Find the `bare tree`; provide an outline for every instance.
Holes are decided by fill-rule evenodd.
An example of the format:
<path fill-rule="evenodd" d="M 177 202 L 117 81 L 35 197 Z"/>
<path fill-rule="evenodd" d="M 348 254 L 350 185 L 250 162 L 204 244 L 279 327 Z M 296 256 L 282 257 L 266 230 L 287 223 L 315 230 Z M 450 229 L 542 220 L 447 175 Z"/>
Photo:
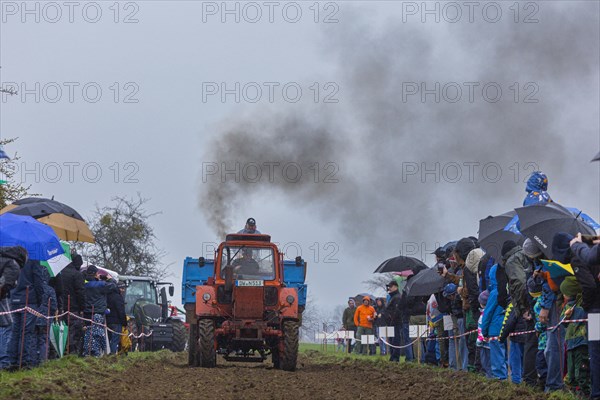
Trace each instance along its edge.
<path fill-rule="evenodd" d="M 124 275 L 150 276 L 156 279 L 161 279 L 168 275 L 167 270 L 169 266 L 162 263 L 162 259 L 166 253 L 156 245 L 154 231 L 149 222 L 150 218 L 158 214 L 146 212 L 145 206 L 150 199 L 143 198 L 138 192 L 137 198 L 114 197 L 112 206 L 97 207 L 90 221 L 90 227 L 96 239 L 95 245 L 85 245 L 83 251 L 91 263 L 107 268 Z"/>
<path fill-rule="evenodd" d="M 386 294 L 386 287 L 388 283 L 392 280 L 394 276 L 393 273 L 384 273 L 382 274 L 376 274 L 371 278 L 367 280 L 362 282 L 365 286 L 369 292 L 376 294 L 381 291 Z"/>
<path fill-rule="evenodd" d="M 19 180 L 15 178 L 18 171 L 18 162 L 20 158 L 16 152 L 13 157 L 9 159 L 4 158 L 0 159 L 0 180 L 4 181 L 0 185 L 0 208 L 4 207 L 8 204 L 23 197 L 34 196 L 39 196 L 39 194 L 29 193 L 32 185 L 25 185 Z M 3 147 L 14 142 L 19 138 L 8 138 L 6 139 L 0 139 L 0 147 Z"/>

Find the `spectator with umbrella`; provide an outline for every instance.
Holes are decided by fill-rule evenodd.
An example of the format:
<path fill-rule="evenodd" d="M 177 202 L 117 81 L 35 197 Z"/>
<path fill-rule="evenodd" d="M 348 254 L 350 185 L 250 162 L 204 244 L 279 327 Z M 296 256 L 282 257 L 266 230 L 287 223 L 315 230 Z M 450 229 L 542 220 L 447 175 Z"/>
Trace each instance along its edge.
<path fill-rule="evenodd" d="M 3 314 L 10 311 L 10 308 L 8 296 L 11 289 L 15 287 L 21 269 L 27 261 L 27 253 L 26 249 L 20 246 L 15 246 L 11 247 L 4 247 L 0 248 L 0 314 L 0 344 L 0 370 L 10 367 L 10 359 L 7 351 L 12 329 L 13 318 L 11 314 Z"/>
<path fill-rule="evenodd" d="M 106 351 L 106 340 L 104 326 L 106 313 L 108 308 L 107 303 L 107 295 L 116 288 L 116 284 L 110 281 L 110 276 L 100 274 L 98 268 L 93 265 L 89 265 L 86 272 L 84 317 L 93 321 L 85 329 L 83 349 L 83 356 L 89 355 L 97 357 L 101 356 Z"/>
<path fill-rule="evenodd" d="M 547 392 L 559 390 L 563 388 L 563 372 L 564 356 L 563 352 L 564 344 L 564 337 L 560 329 L 555 329 L 547 331 L 547 342 L 545 352 L 545 356 L 548 369 L 545 390 Z M 559 288 L 565 276 L 557 276 L 553 278 L 546 274 L 540 274 L 546 281 L 543 287 L 543 291 L 539 319 L 541 323 L 550 326 L 556 326 L 560 320 L 560 302 L 559 298 L 560 290 Z M 572 253 L 570 247 L 570 242 L 574 236 L 564 232 L 559 232 L 554 235 L 551 248 L 547 250 L 553 255 L 553 259 L 562 263 L 569 263 L 572 258 Z M 546 267 L 541 271 L 547 273 Z"/>
<path fill-rule="evenodd" d="M 575 272 L 575 275 L 582 289 L 582 298 L 581 307 L 589 314 L 596 314 L 600 313 L 600 239 L 596 239 L 590 244 L 584 243 L 580 232 L 576 237 L 571 240 L 570 245 L 571 250 L 575 257 L 579 262 Z M 591 398 L 595 399 L 600 398 L 600 341 L 594 340 L 589 340 L 588 347 L 590 359 L 591 389 Z M 600 159 L 600 154 L 596 157 Z"/>
<path fill-rule="evenodd" d="M 390 297 L 386 306 L 386 317 L 389 325 L 394 327 L 394 337 L 391 338 L 390 349 L 390 361 L 395 362 L 399 362 L 401 353 L 400 349 L 401 341 L 401 337 L 400 333 L 402 329 L 401 295 L 398 289 L 398 284 L 394 279 L 388 283 L 387 287 L 388 293 Z"/>
<path fill-rule="evenodd" d="M 0 246 L 22 246 L 27 250 L 29 258 L 20 272 L 17 285 L 10 293 L 10 303 L 13 310 L 28 306 L 39 311 L 42 301 L 46 301 L 44 295 L 44 272 L 46 268 L 40 265 L 40 261 L 46 261 L 65 252 L 56 235 L 52 229 L 30 217 L 11 214 L 2 214 L 0 218 L 0 224 L 3 228 L 0 232 Z M 26 312 L 18 312 L 13 315 L 13 322 L 11 336 L 8 347 L 8 352 L 11 365 L 11 369 L 23 366 L 31 367 L 37 364 L 38 360 L 35 331 L 36 317 L 30 315 Z"/>
<path fill-rule="evenodd" d="M 62 278 L 63 288 L 63 303 L 67 310 L 82 317 L 85 304 L 85 286 L 84 277 L 81 271 L 83 260 L 80 254 L 72 253 L 72 262 L 67 265 L 59 274 Z M 81 354 L 83 335 L 83 324 L 81 319 L 69 315 L 67 319 L 68 327 L 68 352 L 74 354 Z"/>
<path fill-rule="evenodd" d="M 506 313 L 501 334 L 508 336 L 511 330 L 506 323 L 509 318 L 514 319 L 513 327 L 522 327 L 523 331 L 533 329 L 530 318 L 527 322 L 524 317 L 529 314 L 530 299 L 526 287 L 527 277 L 532 274 L 532 262 L 525 254 L 522 247 L 510 240 L 504 243 L 502 251 L 502 263 L 497 273 L 505 274 L 504 280 L 509 284 L 499 288 L 499 303 L 506 308 Z M 535 334 L 512 336 L 509 357 L 509 362 L 511 369 L 511 382 L 519 384 L 524 376 L 528 384 L 535 385 L 537 376 L 535 368 L 535 360 L 537 352 Z M 527 352 L 524 351 L 527 346 Z"/>
<path fill-rule="evenodd" d="M 38 312 L 45 316 L 53 316 L 57 311 L 58 307 L 57 302 L 57 298 L 55 290 L 49 285 L 50 281 L 50 275 L 47 268 L 42 267 L 41 272 L 41 286 L 42 296 L 39 302 Z M 35 332 L 36 342 L 37 358 L 34 365 L 38 365 L 43 362 L 48 360 L 49 356 L 49 347 L 50 321 L 45 318 L 37 317 L 36 320 Z"/>

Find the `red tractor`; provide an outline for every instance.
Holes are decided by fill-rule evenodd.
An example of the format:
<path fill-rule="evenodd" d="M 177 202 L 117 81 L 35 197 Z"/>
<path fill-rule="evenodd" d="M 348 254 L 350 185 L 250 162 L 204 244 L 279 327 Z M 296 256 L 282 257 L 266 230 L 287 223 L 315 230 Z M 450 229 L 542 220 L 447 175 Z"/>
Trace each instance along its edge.
<path fill-rule="evenodd" d="M 295 371 L 298 349 L 300 319 L 304 301 L 299 305 L 299 286 L 286 282 L 284 269 L 291 272 L 290 263 L 301 270 L 303 281 L 306 263 L 298 257 L 295 262 L 284 261 L 281 253 L 268 235 L 250 234 L 229 234 L 216 250 L 214 261 L 200 258 L 196 267 L 186 261 L 184 272 L 184 291 L 190 288 L 190 276 L 199 274 L 205 277 L 194 289 L 195 304 L 186 304 L 187 320 L 190 324 L 189 365 L 209 368 L 216 367 L 217 355 L 222 355 L 225 360 L 241 362 L 262 362 L 270 355 L 275 368 L 290 371 Z M 192 272 L 193 268 L 200 268 L 200 272 Z"/>

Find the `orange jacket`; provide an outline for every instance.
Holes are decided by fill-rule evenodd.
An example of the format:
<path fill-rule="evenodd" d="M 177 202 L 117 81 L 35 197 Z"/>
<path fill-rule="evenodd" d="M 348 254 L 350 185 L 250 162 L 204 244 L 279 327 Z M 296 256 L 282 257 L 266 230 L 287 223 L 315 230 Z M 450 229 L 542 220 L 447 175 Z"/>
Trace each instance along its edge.
<path fill-rule="evenodd" d="M 373 321 L 375 318 L 376 312 L 373 306 L 369 306 L 361 305 L 355 310 L 354 321 L 356 326 L 358 327 L 373 328 Z M 368 319 L 369 315 L 371 318 L 370 322 Z"/>

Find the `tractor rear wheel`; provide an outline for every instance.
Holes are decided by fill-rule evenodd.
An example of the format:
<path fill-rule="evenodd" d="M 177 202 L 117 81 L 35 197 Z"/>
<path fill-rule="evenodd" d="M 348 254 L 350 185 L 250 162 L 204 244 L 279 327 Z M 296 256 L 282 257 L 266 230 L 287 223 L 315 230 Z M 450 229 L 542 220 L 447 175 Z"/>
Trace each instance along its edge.
<path fill-rule="evenodd" d="M 286 371 L 295 371 L 296 367 L 297 358 L 299 342 L 299 326 L 297 322 L 293 321 L 283 321 L 283 333 L 284 349 L 282 354 L 280 354 L 280 368 Z"/>
<path fill-rule="evenodd" d="M 197 352 L 196 351 L 197 362 L 200 367 L 208 368 L 212 368 L 216 366 L 215 332 L 214 322 L 209 319 L 200 319 L 198 322 L 198 329 Z"/>
<path fill-rule="evenodd" d="M 191 323 L 190 328 L 188 346 L 188 365 L 191 367 L 199 367 L 199 361 L 197 356 L 198 330 L 198 325 L 195 323 Z"/>
<path fill-rule="evenodd" d="M 171 319 L 169 322 L 173 329 L 173 341 L 169 347 L 172 351 L 177 352 L 181 352 L 185 350 L 186 341 L 188 336 L 186 330 L 185 326 L 181 320 L 175 319 Z"/>

